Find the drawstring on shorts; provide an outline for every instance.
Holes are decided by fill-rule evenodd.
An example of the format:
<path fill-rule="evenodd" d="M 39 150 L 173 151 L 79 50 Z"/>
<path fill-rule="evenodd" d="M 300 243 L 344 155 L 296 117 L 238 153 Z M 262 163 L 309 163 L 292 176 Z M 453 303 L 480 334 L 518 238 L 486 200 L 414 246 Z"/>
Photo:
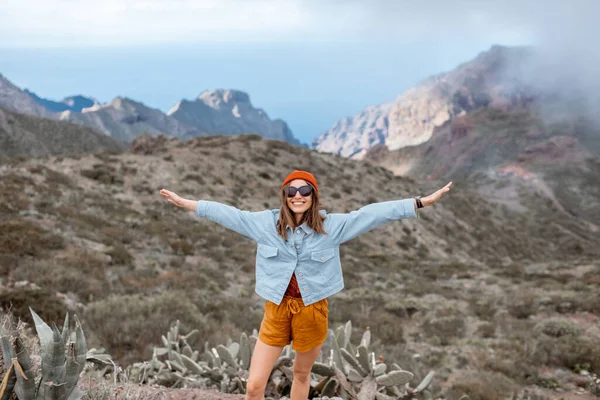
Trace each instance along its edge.
<path fill-rule="evenodd" d="M 291 318 L 293 314 L 297 314 L 301 311 L 301 307 L 296 298 L 288 298 L 287 300 L 287 304 L 286 304 L 288 312 L 288 317 Z"/>

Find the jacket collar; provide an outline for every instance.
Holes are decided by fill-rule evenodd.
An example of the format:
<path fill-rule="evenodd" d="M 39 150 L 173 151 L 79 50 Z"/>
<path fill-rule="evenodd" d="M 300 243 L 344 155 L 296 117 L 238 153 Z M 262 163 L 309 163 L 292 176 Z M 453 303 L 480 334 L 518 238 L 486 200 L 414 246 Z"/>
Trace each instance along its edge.
<path fill-rule="evenodd" d="M 303 230 L 306 234 L 310 234 L 313 233 L 313 229 L 311 228 L 310 227 L 307 223 L 302 223 L 298 228 Z M 288 224 L 287 228 L 288 230 L 292 230 L 292 229 Z"/>
<path fill-rule="evenodd" d="M 313 233 L 313 229 L 305 223 L 303 223 L 297 228 L 301 228 L 306 234 L 310 234 Z M 326 210 L 319 210 L 319 212 L 322 216 L 326 217 L 327 213 Z M 288 224 L 287 226 L 287 230 L 292 230 L 292 229 Z M 280 210 L 274 210 L 278 215 L 279 211 Z"/>

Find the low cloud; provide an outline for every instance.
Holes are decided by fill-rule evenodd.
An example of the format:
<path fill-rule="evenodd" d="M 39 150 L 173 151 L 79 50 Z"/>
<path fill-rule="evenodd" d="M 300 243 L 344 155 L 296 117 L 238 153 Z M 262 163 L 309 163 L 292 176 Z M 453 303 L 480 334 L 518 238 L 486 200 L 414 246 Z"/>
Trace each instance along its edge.
<path fill-rule="evenodd" d="M 382 41 L 396 43 L 443 41 L 465 42 L 483 40 L 505 44 L 531 43 L 547 33 L 578 27 L 576 19 L 587 11 L 581 7 L 596 4 L 587 0 L 573 2 L 531 1 L 519 2 L 511 0 L 497 1 L 465 0 L 447 1 L 347 0 L 139 0 L 5 0 L 0 3 L 0 12 L 3 22 L 0 28 L 0 46 L 27 47 L 94 45 L 120 45 L 166 43 L 213 42 L 287 42 Z M 567 26 L 557 26 L 556 18 L 569 19 Z"/>

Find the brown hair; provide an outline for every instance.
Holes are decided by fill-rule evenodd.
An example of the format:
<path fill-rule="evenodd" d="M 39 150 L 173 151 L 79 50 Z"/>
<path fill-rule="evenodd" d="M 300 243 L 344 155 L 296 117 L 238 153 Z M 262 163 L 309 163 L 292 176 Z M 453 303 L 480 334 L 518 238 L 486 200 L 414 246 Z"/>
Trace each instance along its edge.
<path fill-rule="evenodd" d="M 304 214 L 299 224 L 297 224 L 294 214 L 287 205 L 287 197 L 285 189 L 281 190 L 280 195 L 281 205 L 279 217 L 277 224 L 277 233 L 287 242 L 287 227 L 295 228 L 300 225 L 306 222 L 309 227 L 316 233 L 327 234 L 323 227 L 323 221 L 325 217 L 319 213 L 319 195 L 318 190 L 314 190 L 314 186 L 311 196 L 312 196 L 312 202 L 311 206 Z M 311 186 L 310 183 L 306 182 Z"/>

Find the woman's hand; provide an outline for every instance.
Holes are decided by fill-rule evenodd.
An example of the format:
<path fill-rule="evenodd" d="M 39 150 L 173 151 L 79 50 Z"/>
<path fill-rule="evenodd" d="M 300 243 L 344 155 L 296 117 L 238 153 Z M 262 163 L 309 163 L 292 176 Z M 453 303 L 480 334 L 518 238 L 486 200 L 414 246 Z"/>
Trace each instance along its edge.
<path fill-rule="evenodd" d="M 175 193 L 171 191 L 165 189 L 161 189 L 160 194 L 166 198 L 168 202 L 175 204 L 176 206 L 186 208 L 191 210 L 195 210 L 196 201 L 194 201 L 185 199 L 179 196 Z"/>
<path fill-rule="evenodd" d="M 438 190 L 432 194 L 428 196 L 421 198 L 421 200 L 424 206 L 430 206 L 434 204 L 441 199 L 441 198 L 445 193 L 449 191 L 452 184 L 452 182 L 450 182 L 442 188 Z"/>

